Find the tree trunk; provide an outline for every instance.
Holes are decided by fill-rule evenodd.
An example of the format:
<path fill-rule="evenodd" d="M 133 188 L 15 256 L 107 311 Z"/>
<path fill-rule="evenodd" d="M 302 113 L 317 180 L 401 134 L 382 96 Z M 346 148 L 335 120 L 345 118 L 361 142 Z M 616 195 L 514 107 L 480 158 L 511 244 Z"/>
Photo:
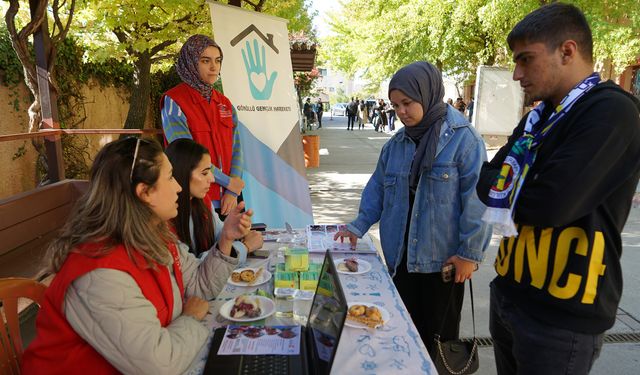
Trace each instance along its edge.
<path fill-rule="evenodd" d="M 134 64 L 134 82 L 130 99 L 130 105 L 124 128 L 127 129 L 143 129 L 144 127 L 150 98 L 151 88 L 151 57 L 148 51 L 137 54 L 137 58 Z"/>

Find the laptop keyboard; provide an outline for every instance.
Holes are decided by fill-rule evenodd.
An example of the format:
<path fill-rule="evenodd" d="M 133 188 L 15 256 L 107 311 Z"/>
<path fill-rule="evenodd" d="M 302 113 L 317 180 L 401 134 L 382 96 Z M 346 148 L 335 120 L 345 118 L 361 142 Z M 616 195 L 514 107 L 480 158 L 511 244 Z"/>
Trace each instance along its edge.
<path fill-rule="evenodd" d="M 242 366 L 240 374 L 268 374 L 281 375 L 279 374 L 288 375 L 289 373 L 289 363 L 288 356 L 280 355 L 261 355 L 259 356 L 243 356 L 242 361 Z"/>

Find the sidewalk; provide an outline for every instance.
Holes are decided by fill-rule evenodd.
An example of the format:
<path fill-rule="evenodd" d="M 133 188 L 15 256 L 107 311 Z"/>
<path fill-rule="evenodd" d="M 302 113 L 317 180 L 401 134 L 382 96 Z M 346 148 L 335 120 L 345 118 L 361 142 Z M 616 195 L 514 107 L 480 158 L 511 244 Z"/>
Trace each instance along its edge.
<path fill-rule="evenodd" d="M 322 128 L 306 133 L 320 135 L 320 168 L 307 169 L 315 223 L 342 223 L 351 221 L 357 214 L 361 192 L 375 168 L 381 147 L 392 135 L 376 132 L 370 124 L 363 130 L 346 131 L 346 117 L 335 117 L 331 120 L 328 112 L 324 114 Z M 602 351 L 590 374 L 625 375 L 640 374 L 640 271 L 640 207 L 633 207 L 623 234 L 623 249 L 622 266 L 624 277 L 624 289 L 615 326 L 607 333 Z M 476 336 L 482 339 L 482 345 L 479 350 L 480 366 L 478 374 L 488 375 L 496 373 L 488 326 L 489 320 L 489 283 L 495 275 L 493 264 L 498 248 L 499 239 L 494 236 L 479 271 L 474 276 L 474 289 L 476 321 Z M 462 315 L 461 337 L 469 337 L 473 335 L 469 300 L 466 297 Z M 379 238 L 377 223 L 369 230 L 373 237 Z"/>

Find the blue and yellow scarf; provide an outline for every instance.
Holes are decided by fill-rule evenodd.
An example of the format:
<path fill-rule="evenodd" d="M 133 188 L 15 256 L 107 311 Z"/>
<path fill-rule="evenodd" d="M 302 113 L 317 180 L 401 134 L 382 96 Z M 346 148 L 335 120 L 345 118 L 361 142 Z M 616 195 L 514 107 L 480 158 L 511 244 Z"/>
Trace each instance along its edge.
<path fill-rule="evenodd" d="M 523 134 L 513 145 L 503 163 L 501 170 L 489 192 L 488 201 L 488 207 L 482 218 L 485 222 L 494 225 L 494 234 L 510 237 L 518 235 L 513 219 L 513 211 L 522 186 L 536 158 L 537 151 L 548 133 L 570 110 L 575 102 L 592 88 L 598 84 L 601 79 L 599 73 L 593 73 L 578 84 L 569 92 L 546 121 L 542 121 L 545 106 L 544 102 L 534 108 L 528 115 Z"/>

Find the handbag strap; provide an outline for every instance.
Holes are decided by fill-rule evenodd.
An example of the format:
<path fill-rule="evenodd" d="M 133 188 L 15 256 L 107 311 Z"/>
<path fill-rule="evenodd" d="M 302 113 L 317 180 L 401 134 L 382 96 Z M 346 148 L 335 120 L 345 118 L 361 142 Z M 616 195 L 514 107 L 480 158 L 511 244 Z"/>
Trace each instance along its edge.
<path fill-rule="evenodd" d="M 448 362 L 442 348 L 442 344 L 440 340 L 440 336 L 441 335 L 437 334 L 435 339 L 438 351 L 438 354 L 441 359 L 444 366 L 449 373 L 455 375 L 461 375 L 465 374 L 470 367 L 473 362 L 474 355 L 475 355 L 478 349 L 478 344 L 476 339 L 475 326 L 475 313 L 473 293 L 472 282 L 469 278 L 469 283 L 471 299 L 472 310 L 473 330 L 473 345 L 468 359 L 462 369 L 457 371 L 452 368 Z M 454 290 L 454 286 L 451 287 L 452 291 L 445 312 L 445 317 L 450 305 Z M 444 319 L 440 331 L 441 334 L 443 328 L 444 328 Z"/>
<path fill-rule="evenodd" d="M 442 322 L 440 329 L 438 332 L 438 340 L 442 332 L 445 324 L 448 311 L 451 304 L 452 299 L 455 289 L 455 283 L 452 281 L 451 291 L 444 314 L 445 318 Z M 472 279 L 469 279 L 469 285 L 471 301 L 472 312 L 473 334 L 474 342 L 476 336 L 475 317 L 474 298 L 473 294 Z"/>

